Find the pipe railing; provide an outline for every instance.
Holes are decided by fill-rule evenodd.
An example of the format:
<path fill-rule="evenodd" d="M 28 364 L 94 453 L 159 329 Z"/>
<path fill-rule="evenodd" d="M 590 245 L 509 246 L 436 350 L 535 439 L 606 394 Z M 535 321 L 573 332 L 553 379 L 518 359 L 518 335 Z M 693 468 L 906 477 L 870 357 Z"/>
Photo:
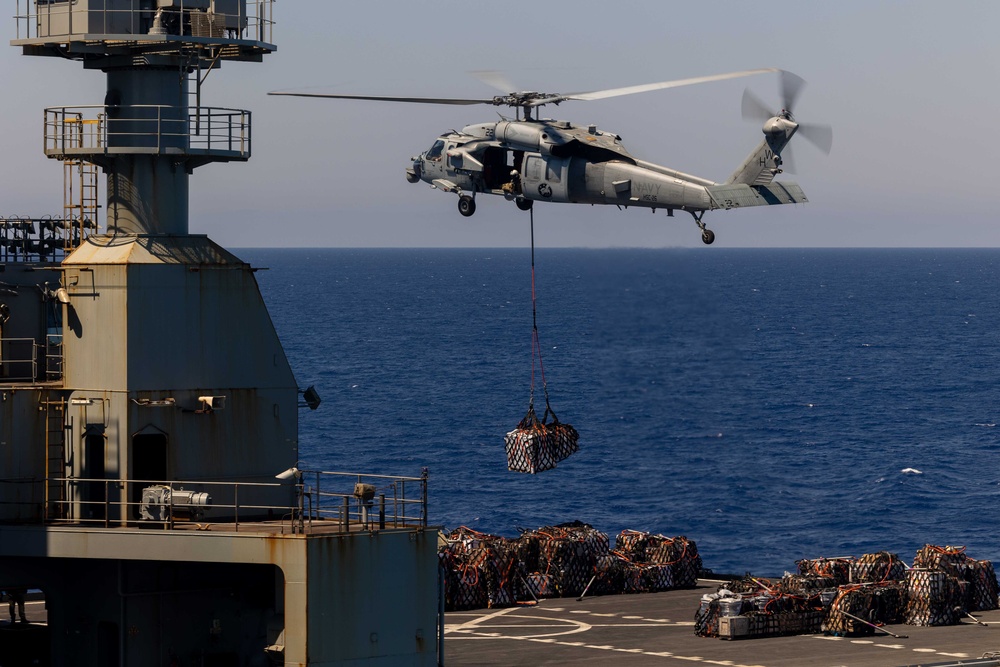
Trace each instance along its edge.
<path fill-rule="evenodd" d="M 170 530 L 195 527 L 202 530 L 267 531 L 269 524 L 282 532 L 310 534 L 315 531 L 344 533 L 397 528 L 424 527 L 428 525 L 426 472 L 420 477 L 408 477 L 325 471 L 302 471 L 284 482 L 253 482 L 190 480 L 136 480 L 72 477 L 52 477 L 50 482 L 63 488 L 62 498 L 50 499 L 36 523 L 97 528 L 153 526 Z M 8 485 L 29 485 L 32 498 L 49 486 L 49 480 L 0 480 L 0 517 L 8 505 L 28 505 L 35 508 L 38 504 L 3 501 L 3 489 Z M 174 500 L 188 494 L 207 494 L 211 499 L 208 504 L 200 505 Z M 368 486 L 375 492 L 369 497 L 356 493 L 359 484 Z M 18 517 L 18 523 L 34 522 L 24 517 Z"/>
<path fill-rule="evenodd" d="M 176 37 L 204 37 L 227 41 L 246 41 L 273 44 L 274 16 L 274 0 L 233 0 L 212 2 L 206 11 L 204 1 L 190 0 L 186 3 L 182 0 L 176 8 L 160 10 L 154 7 L 109 8 L 106 2 L 102 8 L 79 7 L 75 2 L 67 0 L 17 0 L 16 15 L 16 39 L 38 39 L 101 34 L 111 36 L 130 35 L 137 39 L 164 35 Z M 211 11 L 217 7 L 229 11 Z"/>
<path fill-rule="evenodd" d="M 69 107 L 49 107 L 44 110 L 44 150 L 47 155 L 71 155 L 135 153 L 227 154 L 249 159 L 251 151 L 251 112 L 246 110 L 212 107 L 201 107 L 190 110 L 184 107 L 163 105 L 126 105 L 120 106 L 84 105 Z"/>

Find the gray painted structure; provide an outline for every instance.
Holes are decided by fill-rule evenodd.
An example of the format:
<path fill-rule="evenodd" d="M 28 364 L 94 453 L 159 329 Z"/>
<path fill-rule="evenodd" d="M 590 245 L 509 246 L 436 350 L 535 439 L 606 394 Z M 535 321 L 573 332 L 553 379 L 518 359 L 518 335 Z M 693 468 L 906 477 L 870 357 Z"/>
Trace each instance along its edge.
<path fill-rule="evenodd" d="M 119 0 L 38 0 L 18 15 L 18 39 L 12 43 L 28 55 L 69 57 L 108 74 L 104 104 L 45 110 L 45 154 L 57 160 L 82 159 L 107 173 L 106 232 L 89 234 L 57 263 L 50 256 L 0 263 L 0 588 L 25 587 L 43 590 L 48 610 L 48 645 L 35 647 L 38 657 L 58 665 L 434 665 L 438 656 L 437 531 L 427 526 L 426 479 L 297 472 L 299 389 L 257 287 L 253 268 L 206 238 L 188 233 L 188 178 L 196 167 L 212 162 L 250 159 L 250 115 L 248 111 L 209 109 L 197 105 L 204 74 L 226 61 L 257 61 L 272 52 L 270 0 Z"/>

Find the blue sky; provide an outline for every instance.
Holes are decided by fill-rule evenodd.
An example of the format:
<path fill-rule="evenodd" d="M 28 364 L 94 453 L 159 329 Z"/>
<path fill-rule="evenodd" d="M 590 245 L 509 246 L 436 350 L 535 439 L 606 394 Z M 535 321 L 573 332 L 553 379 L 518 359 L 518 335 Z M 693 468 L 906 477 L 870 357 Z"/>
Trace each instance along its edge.
<path fill-rule="evenodd" d="M 269 90 L 312 87 L 346 93 L 480 97 L 494 92 L 466 72 L 482 69 L 502 70 L 519 88 L 557 92 L 602 89 L 758 67 L 778 67 L 793 71 L 809 82 L 795 110 L 799 120 L 833 125 L 833 152 L 826 157 L 802 140 L 794 141 L 797 174 L 782 176 L 803 186 L 811 204 L 706 214 L 720 247 L 1000 246 L 995 179 L 1000 117 L 1000 39 L 1000 3 L 899 1 L 808 3 L 573 1 L 482 3 L 449 1 L 348 3 L 325 0 L 295 0 L 275 3 L 277 52 L 260 64 L 228 64 L 207 79 L 206 104 L 253 111 L 254 158 L 247 164 L 211 165 L 197 170 L 192 181 L 191 228 L 229 246 L 524 246 L 527 242 L 527 216 L 500 198 L 482 197 L 475 217 L 460 217 L 454 196 L 404 182 L 403 169 L 443 131 L 497 118 L 493 107 L 440 107 L 266 97 Z M 636 156 L 715 180 L 724 180 L 760 140 L 760 126 L 740 119 L 740 99 L 745 86 L 777 107 L 777 78 L 765 76 L 605 100 L 546 107 L 546 115 L 614 130 Z M 41 113 L 45 106 L 101 103 L 104 95 L 103 76 L 73 63 L 20 56 L 17 48 L 0 50 L 0 81 L 6 94 L 0 170 L 1 215 L 57 214 L 61 209 L 62 169 L 41 153 Z M 550 246 L 699 246 L 700 238 L 688 215 L 668 219 L 664 212 L 550 204 L 535 208 L 537 242 Z"/>

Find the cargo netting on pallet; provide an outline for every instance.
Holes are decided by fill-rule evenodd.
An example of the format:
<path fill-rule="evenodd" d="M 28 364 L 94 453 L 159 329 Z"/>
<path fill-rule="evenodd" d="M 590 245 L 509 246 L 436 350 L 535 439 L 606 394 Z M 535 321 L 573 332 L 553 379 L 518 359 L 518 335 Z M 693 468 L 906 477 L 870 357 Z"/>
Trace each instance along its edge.
<path fill-rule="evenodd" d="M 998 582 L 991 562 L 976 560 L 967 555 L 964 546 L 939 546 L 927 544 L 917 551 L 908 579 L 910 600 L 907 609 L 907 622 L 916 625 L 950 625 L 958 623 L 968 612 L 998 609 Z"/>
<path fill-rule="evenodd" d="M 905 566 L 896 554 L 883 551 L 877 553 L 865 554 L 850 563 L 850 583 L 854 584 L 867 583 L 877 583 L 899 581 L 905 577 Z"/>
<path fill-rule="evenodd" d="M 914 569 L 907 572 L 907 585 L 908 601 L 906 609 L 906 623 L 921 626 L 933 626 L 956 625 L 964 615 L 966 589 L 967 583 L 943 570 Z"/>
<path fill-rule="evenodd" d="M 877 626 L 896 624 L 903 622 L 906 599 L 905 585 L 897 581 L 875 583 L 846 585 L 839 588 L 829 608 L 823 624 L 823 631 L 829 635 L 850 637 L 874 635 Z"/>
<path fill-rule="evenodd" d="M 753 578 L 749 575 L 742 580 L 727 582 L 716 593 L 704 595 L 695 616 L 695 634 L 702 636 L 730 639 L 743 638 L 758 638 L 794 634 L 819 633 L 825 615 L 824 596 L 810 583 L 804 583 L 801 578 L 784 578 L 777 585 L 766 579 Z M 782 588 L 806 590 L 800 594 L 786 593 Z"/>
<path fill-rule="evenodd" d="M 962 578 L 964 569 L 969 557 L 965 554 L 966 548 L 962 546 L 946 546 L 942 547 L 928 544 L 918 550 L 914 559 L 913 568 L 918 569 L 924 569 L 944 572 L 952 576 Z"/>
<path fill-rule="evenodd" d="M 838 586 L 850 583 L 850 567 L 854 557 L 838 557 L 834 558 L 803 559 L 796 562 L 800 575 L 813 575 L 833 578 Z"/>
<path fill-rule="evenodd" d="M 505 435 L 505 446 L 509 470 L 533 474 L 554 468 L 559 463 L 578 450 L 579 435 L 573 426 L 560 422 L 551 409 L 547 407 L 542 419 L 538 418 L 532 403 L 527 412 L 515 429 Z"/>
<path fill-rule="evenodd" d="M 459 610 L 488 607 L 504 607 L 514 605 L 516 598 L 515 589 L 520 571 L 517 565 L 517 557 L 512 541 L 499 536 L 484 534 L 466 527 L 460 527 L 446 536 L 446 545 L 439 550 L 439 558 L 444 575 L 446 609 Z"/>
<path fill-rule="evenodd" d="M 973 561 L 966 571 L 966 579 L 970 582 L 968 607 L 968 611 L 985 611 L 998 609 L 998 582 L 991 561 Z"/>
<path fill-rule="evenodd" d="M 957 623 L 970 611 L 998 608 L 998 582 L 991 562 L 975 560 L 966 555 L 964 547 L 924 545 L 918 552 L 911 570 L 894 553 L 883 551 L 852 557 L 805 559 L 796 561 L 798 573 L 787 573 L 777 581 L 747 575 L 741 579 L 726 582 L 717 593 L 704 596 L 695 616 L 695 634 L 726 639 L 761 637 L 822 631 L 830 635 L 852 637 L 873 635 L 884 626 L 906 623 L 918 625 L 948 625 Z M 629 532 L 618 536 L 619 549 L 647 553 L 651 543 L 645 534 Z"/>
<path fill-rule="evenodd" d="M 533 474 L 554 468 L 557 462 L 555 456 L 555 442 L 546 425 L 539 420 L 531 404 L 527 412 L 515 429 L 507 433 L 505 440 L 505 446 L 509 470 Z"/>
<path fill-rule="evenodd" d="M 616 538 L 616 546 L 626 547 L 631 535 L 637 536 L 642 549 L 611 550 L 608 535 L 581 521 L 522 531 L 520 537 L 513 539 L 482 533 L 463 526 L 444 536 L 446 544 L 438 550 L 445 586 L 446 610 L 460 610 L 478 607 L 499 607 L 532 602 L 543 598 L 631 593 L 651 593 L 696 585 L 701 562 L 695 543 L 682 536 L 674 538 L 626 530 Z"/>
<path fill-rule="evenodd" d="M 695 542 L 683 536 L 669 537 L 629 530 L 618 533 L 615 540 L 616 550 L 622 557 L 635 564 L 669 565 L 671 577 L 671 588 L 691 588 L 696 586 L 699 572 L 703 566 Z"/>

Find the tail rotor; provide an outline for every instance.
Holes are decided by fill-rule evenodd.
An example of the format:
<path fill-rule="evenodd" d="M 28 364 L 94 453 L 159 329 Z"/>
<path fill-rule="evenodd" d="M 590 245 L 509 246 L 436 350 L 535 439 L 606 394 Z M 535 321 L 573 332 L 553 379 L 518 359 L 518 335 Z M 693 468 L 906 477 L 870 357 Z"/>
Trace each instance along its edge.
<path fill-rule="evenodd" d="M 795 120 L 792 111 L 806 84 L 804 79 L 788 71 L 780 70 L 780 88 L 782 107 L 781 112 L 776 112 L 747 89 L 744 93 L 741 106 L 744 119 L 767 123 L 775 119 L 781 119 L 792 122 L 797 126 L 795 130 L 825 154 L 829 154 L 832 147 L 832 129 L 831 125 L 801 123 Z M 784 150 L 782 157 L 785 170 L 794 171 L 789 147 Z"/>

